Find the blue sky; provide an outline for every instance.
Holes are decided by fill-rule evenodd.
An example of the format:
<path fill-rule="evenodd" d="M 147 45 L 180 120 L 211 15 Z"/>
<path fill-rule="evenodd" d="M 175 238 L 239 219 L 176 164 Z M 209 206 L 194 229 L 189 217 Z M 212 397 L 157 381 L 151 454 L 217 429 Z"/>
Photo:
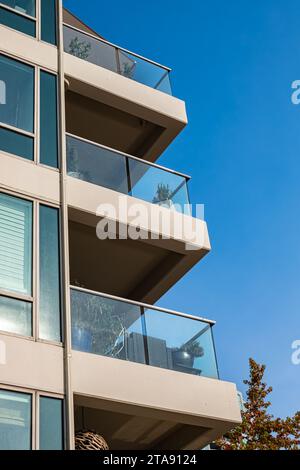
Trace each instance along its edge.
<path fill-rule="evenodd" d="M 160 305 L 217 320 L 215 337 L 221 377 L 236 382 L 243 392 L 242 379 L 247 377 L 249 356 L 267 365 L 266 380 L 274 387 L 272 412 L 277 416 L 286 416 L 300 409 L 300 367 L 291 364 L 291 343 L 300 337 L 300 218 L 300 107 L 291 104 L 291 82 L 300 78 L 299 40 L 300 4 L 298 0 L 189 0 L 184 3 L 174 0 L 143 2 L 136 0 L 105 2 L 82 0 L 65 0 L 65 5 L 106 38 L 113 42 L 173 68 L 172 79 L 174 95 L 186 101 L 190 123 L 161 158 L 160 163 L 193 176 L 190 187 L 192 202 L 205 204 L 213 251 L 160 300 Z"/>

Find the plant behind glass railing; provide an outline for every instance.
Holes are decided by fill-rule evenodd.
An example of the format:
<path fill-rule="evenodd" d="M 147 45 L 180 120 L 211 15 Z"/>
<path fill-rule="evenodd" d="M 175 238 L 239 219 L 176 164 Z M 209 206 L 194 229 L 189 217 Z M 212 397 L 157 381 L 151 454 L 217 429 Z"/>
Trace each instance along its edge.
<path fill-rule="evenodd" d="M 69 47 L 69 53 L 77 57 L 82 59 L 86 59 L 89 57 L 90 53 L 92 47 L 90 42 L 84 41 L 80 41 L 78 37 L 74 37 L 70 42 Z"/>
<path fill-rule="evenodd" d="M 72 293 L 72 321 L 73 327 L 88 333 L 91 339 L 90 352 L 102 355 L 108 355 L 114 357 L 114 351 L 120 352 L 120 348 L 116 348 L 116 343 L 123 333 L 125 338 L 126 312 L 122 313 L 116 310 L 116 306 L 111 302 L 99 296 L 74 290 Z M 75 282 L 79 288 L 80 286 Z"/>
<path fill-rule="evenodd" d="M 165 202 L 168 201 L 172 201 L 173 192 L 168 184 L 161 183 L 159 184 L 158 184 L 155 197 L 154 197 L 152 202 L 155 203 Z"/>
<path fill-rule="evenodd" d="M 202 346 L 198 343 L 199 342 L 195 340 L 190 342 L 189 342 L 182 345 L 180 349 L 183 351 L 187 352 L 189 354 L 194 357 L 202 357 L 204 354 L 204 350 Z"/>

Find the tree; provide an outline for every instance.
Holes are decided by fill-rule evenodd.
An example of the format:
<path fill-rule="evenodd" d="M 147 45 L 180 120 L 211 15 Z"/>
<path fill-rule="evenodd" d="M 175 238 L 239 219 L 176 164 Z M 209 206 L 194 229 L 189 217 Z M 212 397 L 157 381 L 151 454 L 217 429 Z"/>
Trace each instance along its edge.
<path fill-rule="evenodd" d="M 299 450 L 300 442 L 300 412 L 298 412 L 292 417 L 287 417 L 286 419 L 276 418 L 267 411 L 271 404 L 266 398 L 272 391 L 272 387 L 267 387 L 266 383 L 262 382 L 266 366 L 257 364 L 251 357 L 249 361 L 250 371 L 250 375 L 249 380 L 243 380 L 248 387 L 247 394 L 247 399 L 244 405 L 246 410 L 242 412 L 242 423 L 215 443 L 222 450 Z"/>

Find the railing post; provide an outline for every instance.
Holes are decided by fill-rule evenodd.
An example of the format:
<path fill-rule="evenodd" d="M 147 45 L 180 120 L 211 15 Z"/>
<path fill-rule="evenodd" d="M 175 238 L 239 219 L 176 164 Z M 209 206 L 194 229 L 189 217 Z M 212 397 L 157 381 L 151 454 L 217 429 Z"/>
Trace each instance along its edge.
<path fill-rule="evenodd" d="M 140 307 L 141 316 L 141 320 L 143 337 L 144 345 L 145 359 L 145 363 L 148 365 L 150 365 L 149 351 L 148 344 L 148 340 L 146 323 L 145 316 L 145 311 L 144 307 Z"/>

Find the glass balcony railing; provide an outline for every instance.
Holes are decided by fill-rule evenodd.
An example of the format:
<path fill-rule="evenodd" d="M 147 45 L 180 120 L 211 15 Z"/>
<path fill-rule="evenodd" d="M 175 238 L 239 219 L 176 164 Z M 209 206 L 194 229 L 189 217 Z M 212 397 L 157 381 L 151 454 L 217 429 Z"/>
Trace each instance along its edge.
<path fill-rule="evenodd" d="M 130 361 L 199 376 L 218 378 L 218 371 L 212 331 L 213 322 L 156 307 L 123 299 L 105 294 L 102 294 L 78 287 L 71 287 L 72 343 L 72 349 L 80 351 L 122 360 Z"/>
<path fill-rule="evenodd" d="M 98 37 L 82 31 L 72 26 L 64 24 L 64 51 L 82 59 L 110 70 L 128 78 L 168 94 L 172 94 L 169 75 L 170 69 L 124 49 L 114 45 Z"/>
<path fill-rule="evenodd" d="M 187 183 L 190 177 L 164 168 L 160 166 L 97 144 L 69 134 L 66 135 L 67 148 L 67 165 L 68 175 L 88 182 L 96 185 L 105 187 L 146 201 L 155 204 L 190 215 L 189 197 Z"/>

